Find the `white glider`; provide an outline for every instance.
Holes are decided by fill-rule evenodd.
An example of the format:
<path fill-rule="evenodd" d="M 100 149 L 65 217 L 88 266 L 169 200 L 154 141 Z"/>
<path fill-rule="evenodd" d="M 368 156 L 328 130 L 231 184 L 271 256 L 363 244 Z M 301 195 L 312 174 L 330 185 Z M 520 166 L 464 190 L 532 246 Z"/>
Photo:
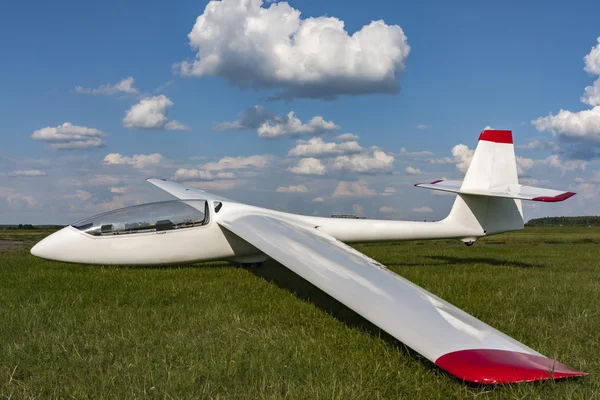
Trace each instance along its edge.
<path fill-rule="evenodd" d="M 480 237 L 523 228 L 521 200 L 551 202 L 564 200 L 575 194 L 519 185 L 511 131 L 485 130 L 481 134 L 472 162 L 463 181 L 438 181 L 415 186 L 456 193 L 457 197 L 448 217 L 438 222 L 421 222 L 327 218 L 290 214 L 243 204 L 176 183 L 158 179 L 147 180 L 179 199 L 130 207 L 102 214 L 68 226 L 44 239 L 30 250 L 33 255 L 53 260 L 91 264 L 158 264 L 224 260 L 245 264 L 254 264 L 272 258 L 319 288 L 451 374 L 468 382 L 492 384 L 564 378 L 585 375 L 541 354 L 392 272 L 378 262 L 362 254 L 345 243 L 423 239 L 457 238 L 470 245 Z"/>

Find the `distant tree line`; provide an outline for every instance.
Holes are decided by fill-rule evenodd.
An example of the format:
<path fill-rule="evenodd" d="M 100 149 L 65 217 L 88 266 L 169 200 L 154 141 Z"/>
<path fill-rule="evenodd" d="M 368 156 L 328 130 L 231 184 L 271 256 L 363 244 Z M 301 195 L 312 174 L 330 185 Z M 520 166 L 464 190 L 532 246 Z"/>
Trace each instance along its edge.
<path fill-rule="evenodd" d="M 559 226 L 600 226 L 600 216 L 579 216 L 575 217 L 548 217 L 538 218 L 532 219 L 524 225 L 530 227 Z"/>
<path fill-rule="evenodd" d="M 21 224 L 17 224 L 19 225 L 13 224 L 15 225 L 0 225 L 0 229 L 12 229 L 17 230 L 15 229 L 25 230 L 46 229 L 59 229 L 65 227 L 61 225 L 43 225 Z"/>

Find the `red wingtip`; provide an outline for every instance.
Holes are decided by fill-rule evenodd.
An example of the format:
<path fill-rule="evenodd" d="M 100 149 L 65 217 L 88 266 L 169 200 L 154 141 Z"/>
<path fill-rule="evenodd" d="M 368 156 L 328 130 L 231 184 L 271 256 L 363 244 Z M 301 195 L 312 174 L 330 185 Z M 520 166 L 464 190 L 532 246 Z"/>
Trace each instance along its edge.
<path fill-rule="evenodd" d="M 559 195 L 551 197 L 537 197 L 532 199 L 533 201 L 552 202 L 558 202 L 563 201 L 575 195 L 577 193 L 571 192 L 566 192 Z"/>
<path fill-rule="evenodd" d="M 435 363 L 440 367 L 458 378 L 472 383 L 485 384 L 501 384 L 574 377 L 587 375 L 587 373 L 571 369 L 559 362 L 546 357 L 511 351 L 486 349 L 475 349 L 471 350 L 462 350 L 446 354 L 438 358 Z"/>
<path fill-rule="evenodd" d="M 442 180 L 436 180 L 429 183 L 432 184 L 436 184 L 444 181 Z"/>
<path fill-rule="evenodd" d="M 490 141 L 490 142 L 501 143 L 513 144 L 512 131 L 510 130 L 485 130 L 480 133 L 479 140 Z"/>

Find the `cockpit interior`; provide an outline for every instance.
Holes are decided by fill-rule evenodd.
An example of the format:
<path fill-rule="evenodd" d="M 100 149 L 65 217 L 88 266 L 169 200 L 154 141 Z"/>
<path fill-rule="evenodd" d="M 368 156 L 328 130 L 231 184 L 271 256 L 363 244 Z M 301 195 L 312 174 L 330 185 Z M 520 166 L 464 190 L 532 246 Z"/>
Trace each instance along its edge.
<path fill-rule="evenodd" d="M 207 202 L 203 200 L 175 200 L 151 203 L 128 207 L 108 212 L 91 217 L 72 224 L 77 229 L 93 236 L 108 236 L 153 233 L 163 233 L 169 231 L 203 226 L 207 224 L 209 212 Z"/>

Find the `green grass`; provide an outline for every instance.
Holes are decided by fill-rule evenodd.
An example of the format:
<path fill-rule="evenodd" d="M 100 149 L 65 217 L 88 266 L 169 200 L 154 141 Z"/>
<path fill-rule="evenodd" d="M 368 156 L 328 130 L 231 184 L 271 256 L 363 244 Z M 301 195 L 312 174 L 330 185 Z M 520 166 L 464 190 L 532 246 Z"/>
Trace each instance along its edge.
<path fill-rule="evenodd" d="M 9 398 L 128 398 L 337 399 L 440 398 L 590 399 L 600 397 L 600 270 L 598 266 L 600 228 L 537 228 L 488 238 L 469 248 L 452 241 L 371 244 L 355 246 L 391 269 L 544 354 L 591 375 L 580 379 L 490 387 L 470 386 L 459 382 L 277 263 L 269 263 L 257 270 L 238 269 L 225 262 L 173 267 L 96 267 L 44 261 L 30 256 L 27 247 L 0 252 L 0 395 Z M 36 232 L 0 231 L 0 241 L 19 240 L 29 243 L 40 238 Z"/>

